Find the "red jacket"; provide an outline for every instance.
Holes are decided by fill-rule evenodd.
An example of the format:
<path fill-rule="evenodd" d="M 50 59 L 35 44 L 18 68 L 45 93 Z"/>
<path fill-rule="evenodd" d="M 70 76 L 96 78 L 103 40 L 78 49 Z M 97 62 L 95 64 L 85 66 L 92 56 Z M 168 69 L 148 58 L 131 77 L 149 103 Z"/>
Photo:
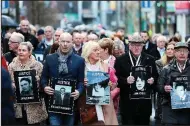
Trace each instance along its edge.
<path fill-rule="evenodd" d="M 7 62 L 4 56 L 1 56 L 1 66 L 4 67 L 8 72 L 8 67 Z"/>

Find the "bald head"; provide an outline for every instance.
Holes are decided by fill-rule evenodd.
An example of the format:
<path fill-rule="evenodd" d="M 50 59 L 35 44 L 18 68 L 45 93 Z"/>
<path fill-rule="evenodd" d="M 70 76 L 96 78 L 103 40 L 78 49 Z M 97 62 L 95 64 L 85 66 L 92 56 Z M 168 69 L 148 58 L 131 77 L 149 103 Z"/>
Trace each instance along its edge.
<path fill-rule="evenodd" d="M 63 30 L 62 29 L 59 29 L 55 31 L 54 36 L 54 40 L 57 44 L 59 41 L 60 36 L 63 32 Z"/>
<path fill-rule="evenodd" d="M 59 46 L 60 50 L 63 54 L 67 54 L 68 53 L 72 50 L 73 44 L 72 39 L 72 35 L 69 33 L 62 33 L 59 39 Z"/>
<path fill-rule="evenodd" d="M 95 34 L 92 33 L 87 36 L 88 41 L 98 41 L 98 36 Z"/>
<path fill-rule="evenodd" d="M 23 33 L 27 33 L 29 30 L 29 21 L 27 20 L 21 20 L 20 25 L 20 29 Z"/>

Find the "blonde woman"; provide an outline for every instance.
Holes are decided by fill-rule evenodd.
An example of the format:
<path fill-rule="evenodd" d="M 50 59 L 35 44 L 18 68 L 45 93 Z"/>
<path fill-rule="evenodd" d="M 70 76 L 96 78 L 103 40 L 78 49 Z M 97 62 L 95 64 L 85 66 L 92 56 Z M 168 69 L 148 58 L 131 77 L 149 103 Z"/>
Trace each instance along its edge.
<path fill-rule="evenodd" d="M 85 60 L 85 78 L 87 71 L 99 71 L 108 72 L 108 64 L 104 63 L 100 58 L 100 47 L 98 43 L 93 41 L 91 41 L 89 42 L 84 44 L 81 57 L 82 56 Z M 95 120 L 97 121 L 90 123 L 92 125 L 96 124 L 99 125 L 103 123 L 103 124 L 108 125 L 118 125 L 118 123 L 116 115 L 113 104 L 113 103 L 112 99 L 110 105 L 95 105 L 95 110 L 97 114 L 96 113 L 95 117 L 96 115 L 99 120 L 100 116 L 103 116 L 103 120 L 99 121 Z M 85 79 L 85 84 L 89 83 L 88 82 L 88 81 L 89 80 Z M 92 106 L 94 106 L 93 104 Z"/>
<path fill-rule="evenodd" d="M 155 61 L 156 65 L 157 69 L 159 75 L 160 74 L 164 66 L 165 66 L 171 62 L 172 62 L 172 61 L 174 57 L 174 44 L 172 43 L 168 43 L 166 47 L 166 50 L 164 54 L 161 59 L 156 61 L 156 63 Z M 161 119 L 161 118 L 162 114 L 161 116 L 162 111 L 161 106 L 162 97 L 161 94 L 157 94 L 156 108 L 155 119 Z"/>
<path fill-rule="evenodd" d="M 39 87 L 39 83 L 42 70 L 42 65 L 40 62 L 36 61 L 34 57 L 32 55 L 33 46 L 32 45 L 30 42 L 22 42 L 19 44 L 18 51 L 18 56 L 13 59 L 8 68 L 11 75 L 11 78 L 13 83 L 12 85 L 15 90 L 16 86 L 15 88 L 14 73 L 14 71 L 33 70 L 34 68 L 36 71 L 36 77 Z M 28 104 L 19 104 L 15 103 L 15 110 L 16 122 L 18 125 L 37 124 L 47 119 L 48 116 L 46 110 L 45 104 L 43 98 L 40 103 Z"/>

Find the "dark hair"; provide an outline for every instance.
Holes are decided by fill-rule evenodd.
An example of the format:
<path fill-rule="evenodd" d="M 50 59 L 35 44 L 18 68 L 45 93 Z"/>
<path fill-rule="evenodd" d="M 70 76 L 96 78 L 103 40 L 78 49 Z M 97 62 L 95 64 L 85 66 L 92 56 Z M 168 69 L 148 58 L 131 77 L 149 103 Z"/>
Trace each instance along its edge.
<path fill-rule="evenodd" d="M 121 30 L 125 31 L 125 27 L 119 27 L 115 29 L 116 32 L 120 30 Z"/>
<path fill-rule="evenodd" d="M 57 43 L 53 43 L 53 45 L 52 45 L 49 53 L 52 54 L 56 52 L 57 52 L 58 47 L 59 49 L 59 44 Z"/>
<path fill-rule="evenodd" d="M 178 86 L 183 86 L 185 91 L 186 88 L 187 90 L 187 86 L 183 83 L 179 83 L 181 82 L 177 83 L 175 86 L 175 88 L 176 90 Z"/>
<path fill-rule="evenodd" d="M 95 31 L 91 30 L 89 30 L 87 34 L 90 35 L 91 34 L 95 34 L 99 39 L 99 36 Z"/>
<path fill-rule="evenodd" d="M 141 31 L 141 33 L 147 33 L 147 34 L 150 38 L 148 31 L 144 30 L 145 31 Z"/>
<path fill-rule="evenodd" d="M 65 88 L 63 87 L 61 87 L 60 90 L 64 89 L 65 91 Z"/>
<path fill-rule="evenodd" d="M 31 81 L 29 78 L 21 78 L 20 82 L 25 81 L 27 81 L 30 85 Z"/>
<path fill-rule="evenodd" d="M 141 80 L 145 80 L 146 78 L 146 74 L 142 72 L 137 72 L 136 77 L 135 75 L 135 80 L 137 80 L 138 76 Z"/>
<path fill-rule="evenodd" d="M 71 33 L 72 37 L 75 33 L 80 33 L 80 31 L 75 29 L 74 30 L 73 29 Z"/>
<path fill-rule="evenodd" d="M 176 36 L 172 36 L 169 40 L 168 43 L 173 42 L 171 41 L 179 42 L 179 40 Z"/>

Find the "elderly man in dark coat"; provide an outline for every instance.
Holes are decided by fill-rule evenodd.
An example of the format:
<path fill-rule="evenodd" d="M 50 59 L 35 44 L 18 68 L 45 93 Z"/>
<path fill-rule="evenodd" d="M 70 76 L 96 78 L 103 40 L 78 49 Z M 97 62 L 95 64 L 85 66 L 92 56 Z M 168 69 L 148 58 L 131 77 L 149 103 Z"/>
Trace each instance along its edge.
<path fill-rule="evenodd" d="M 189 50 L 188 52 L 188 47 L 187 43 L 183 42 L 180 42 L 176 43 L 174 48 L 175 50 L 175 58 L 173 62 L 164 67 L 159 77 L 158 82 L 158 89 L 159 93 L 163 94 L 164 97 L 162 103 L 162 121 L 164 124 L 171 125 L 190 125 L 190 108 L 184 109 L 173 110 L 171 107 L 171 98 L 170 93 L 172 89 L 171 78 L 173 77 L 177 77 L 181 75 L 185 75 L 189 76 L 190 74 L 190 59 L 189 61 L 188 56 Z"/>
<path fill-rule="evenodd" d="M 152 68 L 152 72 L 151 77 L 145 82 L 149 85 L 148 86 L 151 91 L 156 87 L 154 82 L 158 81 L 157 80 L 158 74 L 156 69 L 155 60 L 153 57 L 143 52 L 142 51 L 144 44 L 144 42 L 142 38 L 138 35 L 133 35 L 129 40 L 129 52 L 122 56 L 117 58 L 115 63 L 116 75 L 118 78 L 118 86 L 120 89 L 120 107 L 122 120 L 122 124 L 125 125 L 149 125 L 150 117 L 150 116 L 152 112 L 152 102 L 151 98 L 149 99 L 130 99 L 131 85 L 136 83 L 134 83 L 135 79 L 131 74 L 132 70 L 130 69 L 134 66 L 151 66 Z"/>

